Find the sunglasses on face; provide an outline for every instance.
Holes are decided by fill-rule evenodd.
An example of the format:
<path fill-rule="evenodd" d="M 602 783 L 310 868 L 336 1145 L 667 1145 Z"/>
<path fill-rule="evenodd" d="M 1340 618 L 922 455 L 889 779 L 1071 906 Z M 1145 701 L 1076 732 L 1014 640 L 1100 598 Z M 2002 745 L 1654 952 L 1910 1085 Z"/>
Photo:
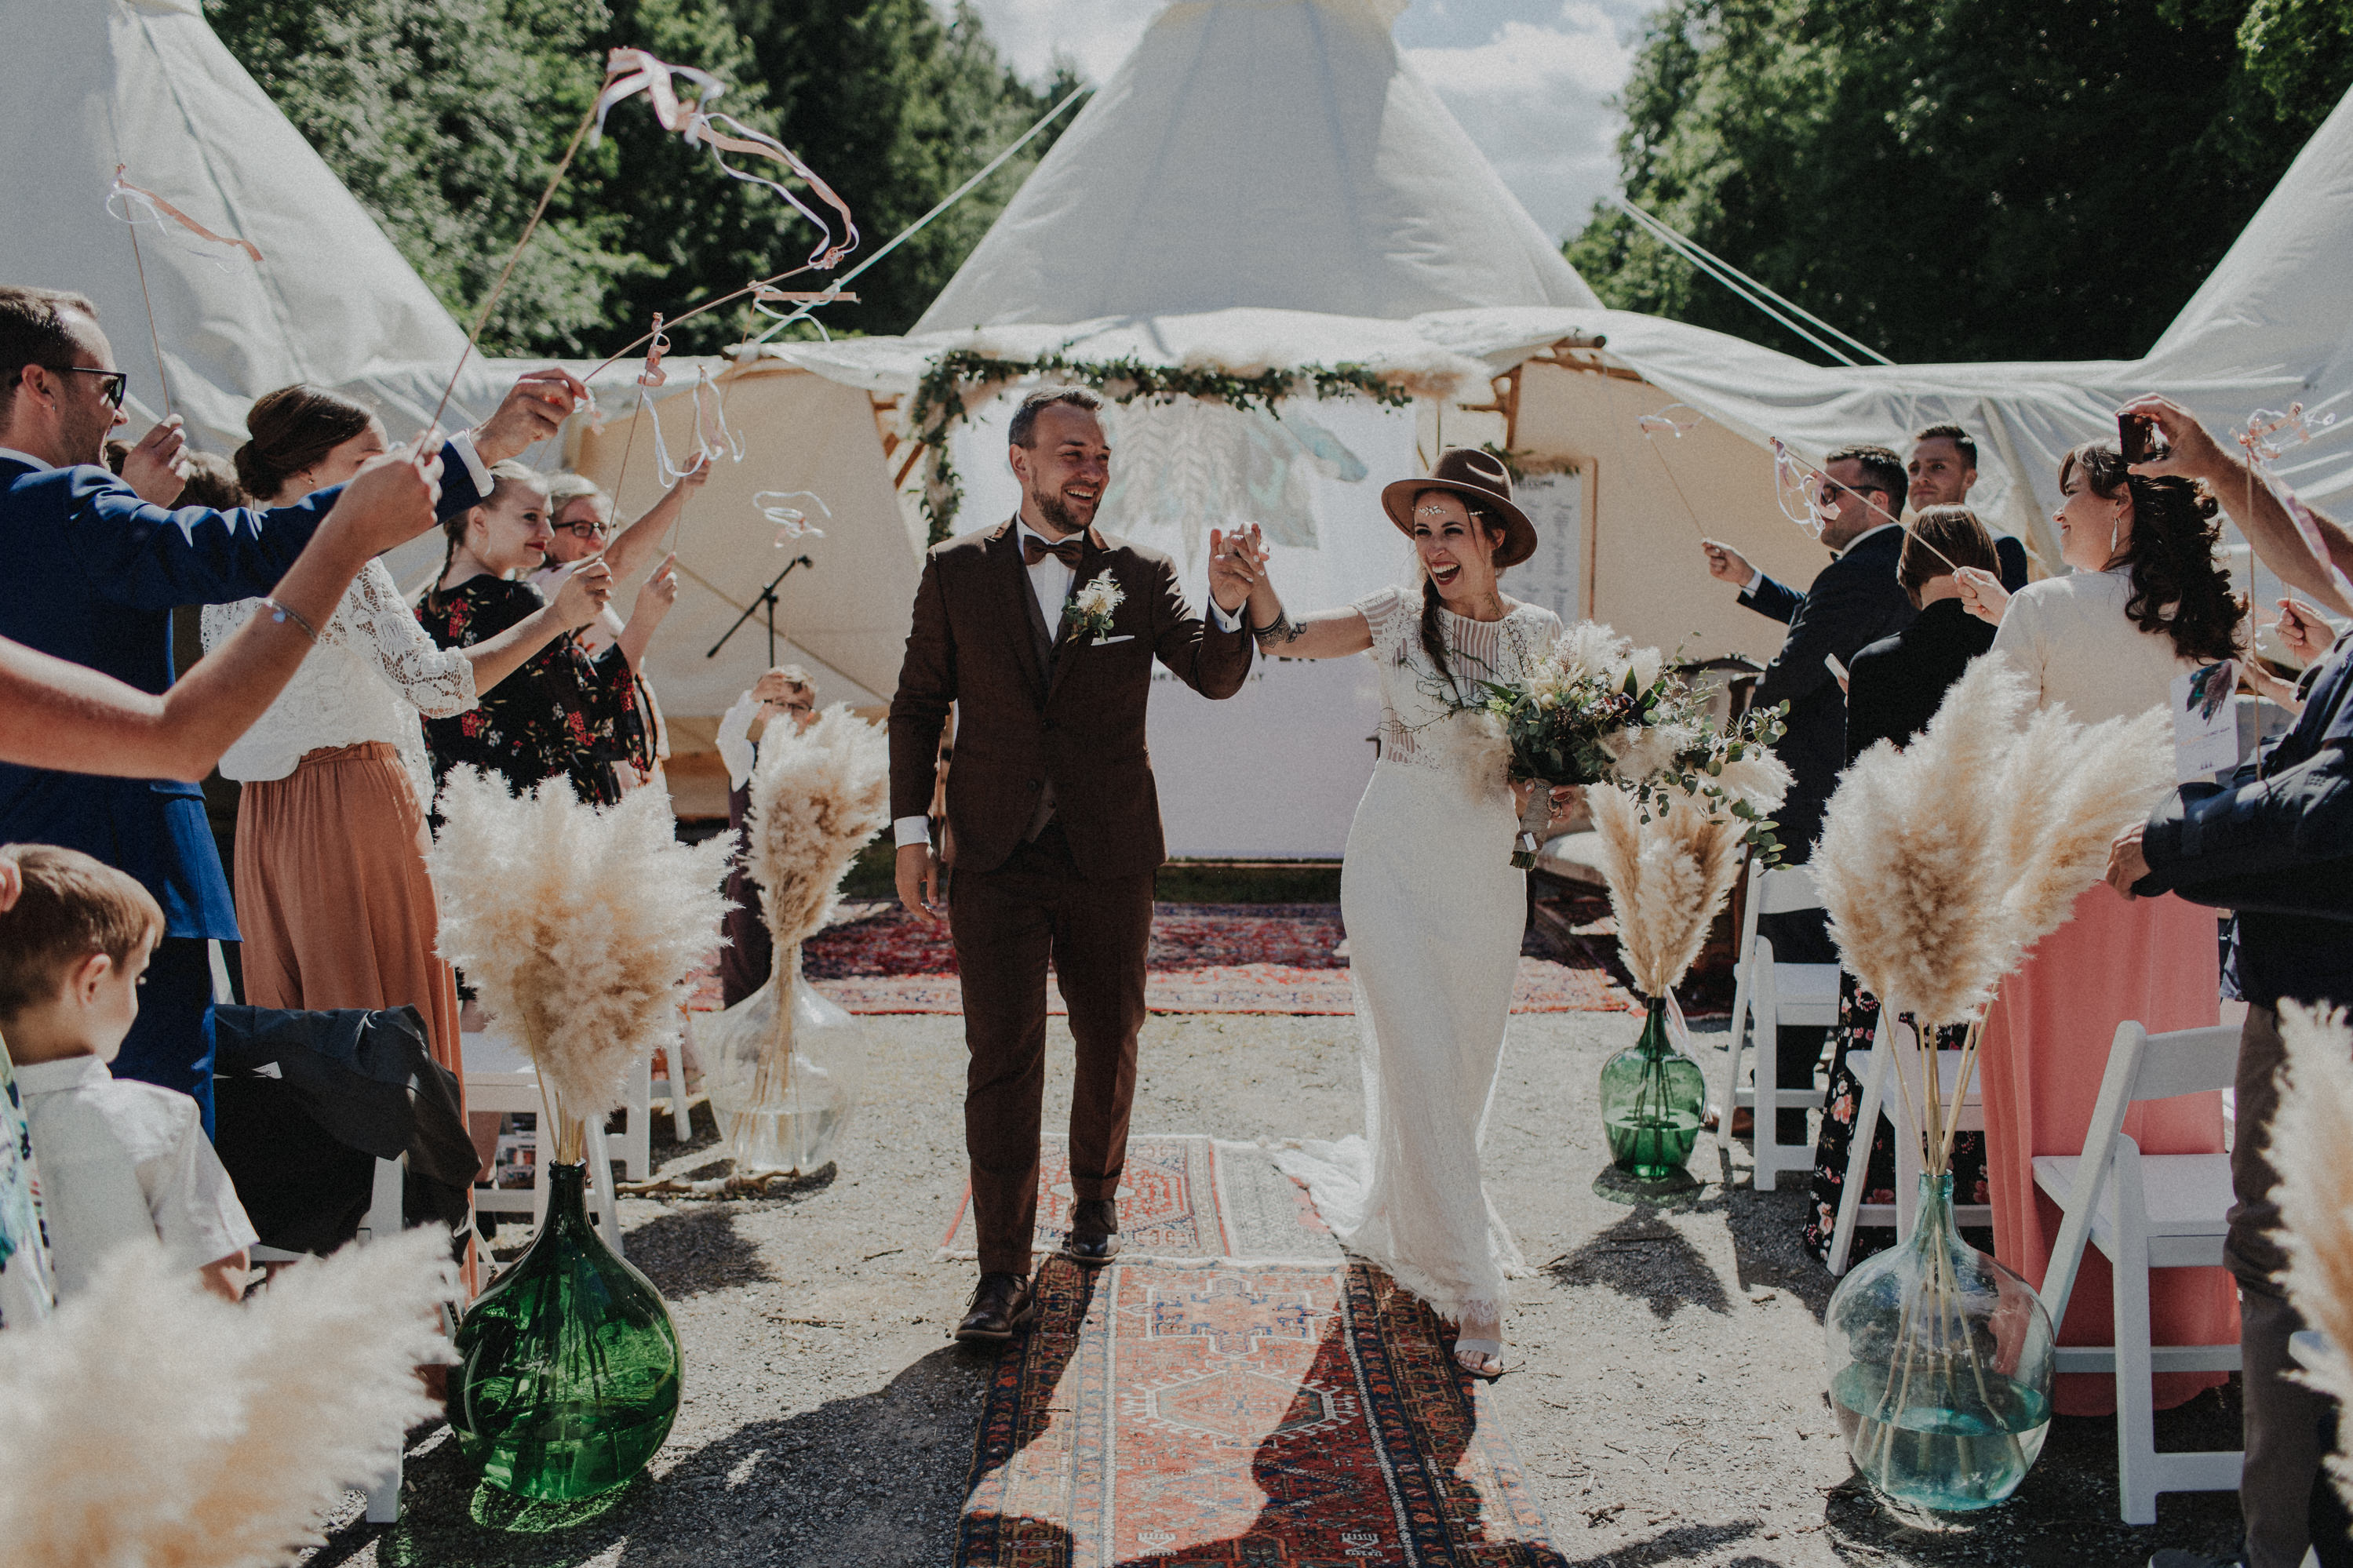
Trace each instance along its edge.
<path fill-rule="evenodd" d="M 88 374 L 105 378 L 100 389 L 100 398 L 111 407 L 119 410 L 122 406 L 127 389 L 127 372 L 75 365 L 46 367 L 57 372 Z"/>

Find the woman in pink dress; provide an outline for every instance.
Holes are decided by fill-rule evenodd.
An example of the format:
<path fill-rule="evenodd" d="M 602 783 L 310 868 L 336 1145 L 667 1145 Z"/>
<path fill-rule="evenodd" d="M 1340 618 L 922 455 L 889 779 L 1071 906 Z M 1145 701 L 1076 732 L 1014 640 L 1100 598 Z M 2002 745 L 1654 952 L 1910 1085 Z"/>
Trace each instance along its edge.
<path fill-rule="evenodd" d="M 2221 994 L 2216 913 L 2172 896 L 2127 900 L 2102 881 L 2079 897 L 2068 923 L 2043 939 L 2002 985 L 1989 1015 L 1981 1052 L 1988 1172 L 1998 1259 L 2040 1287 L 2062 1219 L 2057 1204 L 2035 1187 L 2032 1159 L 2081 1153 L 2117 1023 L 2131 1018 L 2158 1032 L 2217 1024 Z M 2177 674 L 2233 656 L 2245 610 L 2212 555 L 2219 533 L 2216 502 L 2189 480 L 2133 477 L 2113 446 L 2083 446 L 2062 461 L 2057 523 L 2071 575 L 2033 583 L 2011 596 L 1983 574 L 1962 574 L 1972 609 L 2000 626 L 1992 647 L 2038 682 L 2042 707 L 2063 706 L 2086 724 L 2167 704 Z M 2219 1268 L 2158 1270 L 2150 1277 L 2154 1344 L 2236 1343 L 2238 1307 L 2229 1274 Z M 2221 1095 L 2209 1093 L 2135 1106 L 2124 1128 L 2148 1154 L 2217 1152 L 2225 1148 Z M 2063 1344 L 2112 1344 L 2113 1295 L 2107 1261 L 2088 1248 L 2058 1341 Z M 2062 1374 L 2054 1405 L 2063 1415 L 2106 1415 L 2116 1409 L 2114 1379 L 2106 1374 Z M 2167 1409 L 2227 1380 L 2227 1373 L 2160 1373 L 2155 1380 L 2155 1405 Z"/>

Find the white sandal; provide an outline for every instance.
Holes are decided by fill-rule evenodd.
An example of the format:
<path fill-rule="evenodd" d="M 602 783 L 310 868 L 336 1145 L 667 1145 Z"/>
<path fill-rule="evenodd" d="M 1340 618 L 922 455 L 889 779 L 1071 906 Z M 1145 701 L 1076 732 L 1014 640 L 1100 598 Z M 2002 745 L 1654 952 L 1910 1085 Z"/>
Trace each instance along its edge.
<path fill-rule="evenodd" d="M 1502 1358 L 1503 1343 L 1500 1340 L 1458 1338 L 1452 1347 L 1457 1365 L 1469 1374 L 1490 1383 L 1501 1377 L 1506 1370 Z"/>

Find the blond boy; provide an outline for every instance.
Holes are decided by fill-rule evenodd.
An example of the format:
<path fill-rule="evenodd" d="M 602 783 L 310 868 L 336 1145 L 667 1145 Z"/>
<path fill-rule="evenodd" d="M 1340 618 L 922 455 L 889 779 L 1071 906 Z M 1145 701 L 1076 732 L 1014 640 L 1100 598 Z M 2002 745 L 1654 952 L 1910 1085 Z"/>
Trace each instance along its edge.
<path fill-rule="evenodd" d="M 22 883 L 13 906 L 0 914 L 0 1034 L 14 1062 L 39 1174 L 58 1297 L 65 1301 L 88 1288 L 106 1258 L 129 1240 L 153 1237 L 220 1294 L 237 1300 L 257 1236 L 202 1128 L 195 1101 L 186 1095 L 142 1082 L 114 1079 L 108 1067 L 138 1015 L 138 987 L 164 921 L 153 896 L 130 876 L 75 850 L 30 844 L 0 848 Z"/>

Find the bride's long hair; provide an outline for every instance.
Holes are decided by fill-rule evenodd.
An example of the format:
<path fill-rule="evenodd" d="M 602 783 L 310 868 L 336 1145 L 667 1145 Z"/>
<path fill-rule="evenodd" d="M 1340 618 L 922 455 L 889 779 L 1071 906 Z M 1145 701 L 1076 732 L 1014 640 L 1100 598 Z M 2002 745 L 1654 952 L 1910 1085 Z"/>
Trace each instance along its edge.
<path fill-rule="evenodd" d="M 1419 624 L 1421 644 L 1440 677 L 1451 682 L 1453 678 L 1445 652 L 1445 640 L 1440 617 L 1442 600 L 1417 550 L 1413 552 L 1417 569 L 1420 574 L 1423 605 Z M 1418 507 L 1423 495 L 1441 492 L 1462 501 L 1471 519 L 1487 538 L 1490 560 L 1508 530 L 1502 517 L 1489 506 L 1472 500 L 1454 489 L 1433 487 L 1431 490 L 1416 491 L 1413 503 Z"/>

